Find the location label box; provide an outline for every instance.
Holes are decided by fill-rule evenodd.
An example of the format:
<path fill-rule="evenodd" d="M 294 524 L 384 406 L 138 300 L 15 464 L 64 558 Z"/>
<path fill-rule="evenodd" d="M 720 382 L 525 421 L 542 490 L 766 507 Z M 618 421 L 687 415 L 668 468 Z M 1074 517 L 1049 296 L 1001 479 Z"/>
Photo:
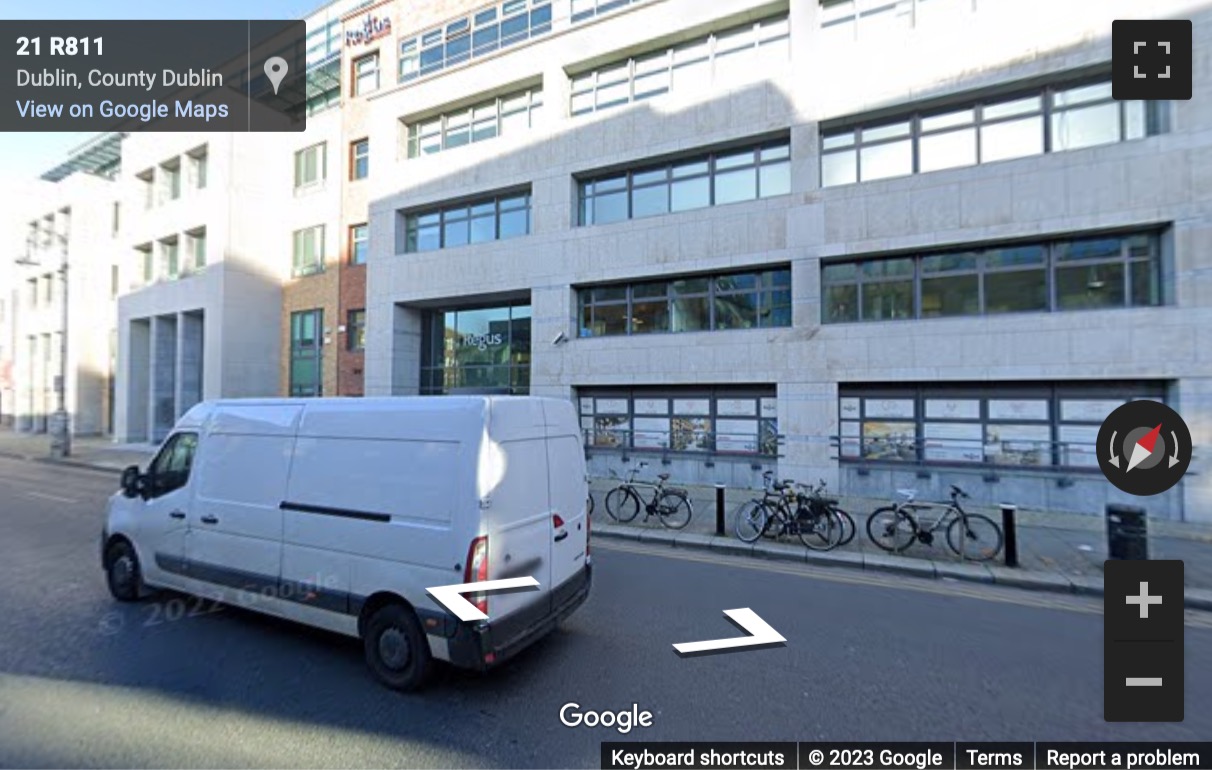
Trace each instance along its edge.
<path fill-rule="evenodd" d="M 304 21 L 87 21 L 6 21 L 7 40 L 0 44 L 0 131 L 76 131 L 97 132 L 120 131 L 290 132 L 306 130 L 306 29 Z"/>

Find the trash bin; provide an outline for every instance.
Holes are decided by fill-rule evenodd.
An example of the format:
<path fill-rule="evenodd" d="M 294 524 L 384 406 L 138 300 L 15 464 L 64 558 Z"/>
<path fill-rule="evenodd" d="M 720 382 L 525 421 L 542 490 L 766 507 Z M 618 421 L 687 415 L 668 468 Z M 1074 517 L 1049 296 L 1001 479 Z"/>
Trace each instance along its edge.
<path fill-rule="evenodd" d="M 1148 560 L 1147 539 L 1147 518 L 1145 509 L 1139 507 L 1116 504 L 1107 504 L 1106 511 L 1108 542 L 1108 558 L 1118 560 Z"/>

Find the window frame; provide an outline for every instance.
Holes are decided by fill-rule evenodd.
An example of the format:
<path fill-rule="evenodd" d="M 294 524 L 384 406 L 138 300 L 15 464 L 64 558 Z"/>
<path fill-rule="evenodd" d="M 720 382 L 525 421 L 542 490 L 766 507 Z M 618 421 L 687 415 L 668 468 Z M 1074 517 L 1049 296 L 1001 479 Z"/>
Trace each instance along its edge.
<path fill-rule="evenodd" d="M 639 163 L 626 169 L 597 174 L 591 173 L 577 176 L 577 227 L 608 225 L 630 220 L 679 213 L 735 203 L 745 203 L 790 194 L 790 183 L 787 190 L 764 195 L 762 188 L 763 169 L 785 166 L 790 180 L 790 137 L 767 140 L 753 144 L 735 145 L 657 163 Z M 746 170 L 752 170 L 754 197 L 722 202 L 717 202 L 720 177 Z M 707 185 L 707 205 L 674 210 L 674 189 L 677 185 L 705 178 Z M 599 224 L 592 204 L 602 198 L 616 196 L 623 193 L 626 201 L 626 215 L 620 219 L 613 219 Z M 655 189 L 663 185 L 665 189 L 665 209 L 659 213 L 635 215 L 636 192 Z M 752 153 L 752 162 L 736 166 L 718 167 L 721 159 L 746 153 Z M 679 170 L 704 164 L 707 169 L 678 175 Z M 623 188 L 608 187 L 599 192 L 597 186 L 615 184 L 623 179 Z M 636 178 L 652 176 L 663 171 L 662 179 L 644 179 L 637 183 Z M 787 152 L 772 158 L 764 158 L 765 153 L 783 150 Z"/>
<path fill-rule="evenodd" d="M 516 134 L 505 131 L 506 119 L 525 112 L 527 120 L 527 130 L 533 129 L 543 109 L 543 90 L 541 86 L 508 92 L 492 98 L 479 101 L 469 106 L 414 120 L 406 124 L 406 157 L 410 160 L 422 158 L 476 144 Z M 461 144 L 448 145 L 451 120 L 466 118 L 467 141 Z M 483 112 L 492 108 L 493 135 L 476 139 L 477 128 L 489 119 Z M 424 140 L 436 137 L 436 148 L 429 152 Z M 525 98 L 526 105 L 519 109 L 512 108 L 509 103 Z"/>
<path fill-rule="evenodd" d="M 323 390 L 324 313 L 322 307 L 291 312 L 289 319 L 289 339 L 290 367 L 288 373 L 288 389 L 291 397 L 322 397 Z M 316 374 L 314 388 L 307 387 L 307 383 L 297 384 L 295 373 L 295 364 L 300 361 L 314 361 Z M 304 339 L 304 323 L 309 319 L 314 322 L 313 344 L 299 344 L 299 340 Z"/>
<path fill-rule="evenodd" d="M 295 191 L 306 190 L 323 184 L 327 178 L 327 142 L 323 141 L 300 149 L 295 152 L 294 187 Z M 305 165 L 301 165 L 307 154 L 318 150 L 315 166 L 315 177 L 309 180 L 302 180 L 301 169 L 305 170 Z"/>
<path fill-rule="evenodd" d="M 369 177 L 369 138 L 365 137 L 350 143 L 350 181 L 360 181 Z"/>
<path fill-rule="evenodd" d="M 401 84 L 429 76 L 550 33 L 553 29 L 553 0 L 503 0 L 424 28 L 420 31 L 403 36 L 396 45 L 397 61 L 397 82 Z M 506 23 L 515 27 L 525 18 L 524 27 L 506 34 Z M 456 54 L 450 55 L 451 43 L 456 44 Z"/>
<path fill-rule="evenodd" d="M 416 254 L 472 246 L 531 235 L 533 225 L 533 199 L 530 187 L 465 200 L 452 204 L 401 211 L 402 225 L 404 232 L 404 254 Z M 473 225 L 477 219 L 485 219 L 489 215 L 485 210 L 478 214 L 474 210 L 482 208 L 492 205 L 493 237 L 485 240 L 473 240 Z M 421 220 L 435 217 L 439 245 L 433 248 L 421 249 L 419 236 L 423 226 Z M 509 236 L 503 235 L 503 217 L 525 211 L 526 227 L 525 232 Z M 461 243 L 447 244 L 448 226 L 466 221 L 467 240 Z M 523 201 L 518 205 L 509 205 L 515 201 Z M 426 230 L 433 225 L 425 224 Z"/>
<path fill-rule="evenodd" d="M 199 434 L 195 431 L 180 431 L 173 434 L 166 440 L 148 466 L 144 495 L 145 499 L 157 499 L 183 488 L 187 485 L 192 474 L 193 461 L 196 456 Z M 174 454 L 179 443 L 192 439 L 193 447 L 189 449 L 189 465 L 183 470 L 170 468 L 162 470 L 157 468 L 163 459 L 171 464 L 175 459 Z M 170 485 L 165 485 L 160 479 L 170 473 L 184 475 L 179 477 L 171 477 Z"/>
<path fill-rule="evenodd" d="M 365 351 L 366 312 L 364 308 L 348 310 L 346 314 L 346 352 L 361 352 Z"/>
<path fill-rule="evenodd" d="M 615 60 L 594 68 L 574 73 L 570 76 L 568 101 L 569 117 L 574 118 L 633 103 L 674 91 L 676 78 L 674 74 L 679 68 L 704 62 L 710 73 L 709 78 L 712 82 L 724 75 L 716 66 L 725 56 L 747 48 L 758 50 L 782 43 L 789 60 L 790 54 L 789 13 L 782 12 L 751 21 L 729 26 L 675 45 L 660 47 L 628 57 Z M 739 34 L 747 28 L 752 36 L 750 46 L 717 52 L 717 40 Z M 666 87 L 637 93 L 636 80 L 650 77 L 665 72 Z M 687 62 L 677 60 L 677 52 L 699 47 L 706 47 L 706 54 Z M 613 97 L 603 103 L 599 101 L 598 94 L 603 90 L 617 89 L 622 84 L 626 84 L 626 96 Z M 664 68 L 646 69 L 637 73 L 637 65 L 657 61 L 664 58 Z M 578 107 L 578 101 L 584 101 L 588 95 L 589 106 Z M 777 30 L 780 26 L 787 27 L 780 34 Z M 768 34 L 771 28 L 776 30 L 775 35 Z"/>
<path fill-rule="evenodd" d="M 1085 310 L 1112 310 L 1142 307 L 1159 307 L 1167 304 L 1163 289 L 1164 241 L 1167 226 L 1139 230 L 1081 234 L 1070 237 L 1035 241 L 994 242 L 914 253 L 820 261 L 821 324 L 835 324 L 922 320 L 937 318 L 989 317 L 1010 313 L 1043 312 L 1049 313 Z M 865 318 L 863 288 L 867 284 L 906 280 L 901 276 L 890 278 L 872 278 L 864 275 L 863 266 L 904 259 L 913 260 L 913 307 L 907 318 Z M 1122 267 L 1123 301 L 1119 304 L 1090 305 L 1084 308 L 1062 306 L 1058 292 L 1058 272 L 1069 269 L 1105 266 Z M 933 276 L 977 275 L 977 312 L 935 316 L 922 315 L 922 282 Z M 1034 271 L 1044 272 L 1045 307 L 989 311 L 989 277 Z M 1063 260 L 1058 256 L 1062 250 L 1073 245 L 1113 239 L 1120 240 L 1117 256 Z M 923 261 L 933 257 L 970 253 L 976 257 L 976 268 L 938 273 L 923 273 Z M 854 319 L 831 320 L 830 289 L 856 287 Z M 992 265 L 989 256 L 1016 249 L 1043 250 L 1043 259 L 1037 263 Z M 1147 304 L 1136 304 L 1134 294 L 1136 277 L 1132 266 L 1147 263 L 1151 302 Z M 829 278 L 830 268 L 854 266 L 853 278 Z M 1148 255 L 1134 255 L 1134 244 L 1142 242 L 1148 248 Z"/>
<path fill-rule="evenodd" d="M 1113 104 L 1118 105 L 1118 138 L 1114 141 L 1071 148 L 1077 150 L 1132 141 L 1167 133 L 1169 102 L 1164 100 L 1114 101 L 1110 95 L 1070 105 L 1056 105 L 1057 95 L 1099 86 L 1111 86 L 1107 75 L 1100 76 L 1061 80 L 1043 87 L 1009 89 L 977 98 L 957 99 L 948 104 L 909 111 L 871 121 L 846 121 L 843 125 L 821 130 L 819 143 L 821 188 L 827 188 L 902 177 L 1068 151 L 1070 147 L 1057 149 L 1053 126 L 1056 116 Z M 985 128 L 1007 125 L 1029 119 L 1038 119 L 1041 152 L 985 159 Z M 922 140 L 970 130 L 974 133 L 975 162 L 922 171 Z M 910 168 L 906 173 L 870 178 L 863 178 L 863 151 L 893 145 L 905 141 L 910 145 Z M 826 184 L 825 165 L 830 157 L 843 157 L 853 152 L 853 180 Z M 1038 106 L 1029 110 L 990 117 L 985 114 L 987 110 L 1034 98 L 1038 100 Z M 929 128 L 922 128 L 923 121 L 965 111 L 973 113 L 970 121 Z M 1129 110 L 1142 103 L 1142 136 L 1129 137 Z M 864 140 L 864 134 L 902 124 L 908 124 L 907 134 Z"/>
<path fill-rule="evenodd" d="M 292 232 L 292 278 L 300 278 L 323 273 L 326 269 L 326 224 L 319 224 L 298 229 Z M 303 264 L 300 258 L 300 244 L 307 242 L 299 239 L 309 233 L 317 234 L 314 240 L 315 252 L 314 259 L 308 264 Z"/>
<path fill-rule="evenodd" d="M 833 441 L 839 463 L 854 466 L 876 465 L 905 468 L 961 468 L 979 471 L 1013 469 L 1035 473 L 1096 475 L 1101 473 L 1097 460 L 1083 464 L 1070 462 L 1076 447 L 1089 447 L 1077 453 L 1093 457 L 1094 443 L 1060 439 L 1066 428 L 1082 428 L 1096 432 L 1103 419 L 1065 418 L 1064 407 L 1067 402 L 1124 402 L 1137 399 L 1167 400 L 1167 387 L 1163 380 L 1142 380 L 1133 382 L 1059 382 L 1033 381 L 1010 383 L 909 383 L 901 385 L 856 383 L 839 385 L 837 400 L 839 427 Z M 867 423 L 885 421 L 914 425 L 912 458 L 867 457 Z M 980 452 L 981 460 L 928 459 L 929 442 L 933 440 L 971 443 Z M 1000 401 L 1045 401 L 1046 417 L 994 416 L 990 404 Z M 1038 463 L 1004 462 L 989 458 L 1006 456 L 1004 450 L 990 450 L 992 444 L 1046 444 L 1047 449 L 1009 451 L 1040 451 L 1042 460 Z M 1047 440 L 1002 439 L 992 443 L 989 429 L 999 427 L 1047 426 Z M 926 425 L 980 425 L 980 439 L 927 438 Z M 977 401 L 976 416 L 929 416 L 928 401 Z M 897 418 L 866 414 L 868 400 L 911 401 L 913 416 Z M 858 412 L 846 414 L 846 401 L 858 401 Z"/>
<path fill-rule="evenodd" d="M 577 317 L 578 338 L 627 337 L 652 334 L 676 334 L 727 331 L 746 331 L 788 328 L 792 327 L 793 297 L 791 287 L 791 268 L 789 264 L 781 263 L 711 274 L 678 275 L 636 280 L 625 283 L 596 284 L 577 287 Z M 718 309 L 722 299 L 753 296 L 756 324 L 746 327 L 721 326 Z M 706 300 L 707 322 L 705 328 L 673 329 L 673 320 L 678 314 L 677 302 L 687 300 Z M 635 305 L 655 305 L 664 301 L 667 329 L 635 331 Z M 625 330 L 621 333 L 594 333 L 598 308 L 622 308 L 625 314 Z M 752 288 L 722 289 L 719 282 L 734 278 L 754 278 Z M 677 291 L 677 284 L 685 281 L 707 281 L 707 290 Z M 664 285 L 664 295 L 650 294 L 637 295 L 637 288 L 653 287 Z M 784 308 L 786 323 L 763 323 L 763 318 L 776 318 L 775 312 Z M 771 302 L 767 311 L 766 298 L 786 294 L 787 304 Z M 621 292 L 623 297 L 596 298 L 597 292 Z"/>
<path fill-rule="evenodd" d="M 354 59 L 352 63 L 352 95 L 356 97 L 368 95 L 377 92 L 381 86 L 381 72 L 379 51 L 376 50 L 362 55 Z M 374 85 L 366 88 L 362 80 L 373 75 Z M 362 72 L 362 65 L 372 61 L 373 66 Z"/>
<path fill-rule="evenodd" d="M 368 223 L 362 223 L 349 226 L 349 265 L 364 265 L 367 261 L 369 250 L 369 227 Z M 363 245 L 364 251 L 361 259 L 358 258 L 359 244 Z M 359 230 L 363 231 L 361 237 L 357 236 Z"/>

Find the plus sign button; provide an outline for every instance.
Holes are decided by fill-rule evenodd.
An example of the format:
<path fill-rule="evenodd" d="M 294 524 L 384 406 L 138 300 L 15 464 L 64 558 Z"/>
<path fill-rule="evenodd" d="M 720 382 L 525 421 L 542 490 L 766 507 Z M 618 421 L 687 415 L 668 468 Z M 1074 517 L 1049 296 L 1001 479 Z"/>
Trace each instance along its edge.
<path fill-rule="evenodd" d="M 1117 100 L 1188 100 L 1192 98 L 1192 22 L 1188 20 L 1115 20 L 1112 24 L 1112 82 L 1113 98 Z"/>

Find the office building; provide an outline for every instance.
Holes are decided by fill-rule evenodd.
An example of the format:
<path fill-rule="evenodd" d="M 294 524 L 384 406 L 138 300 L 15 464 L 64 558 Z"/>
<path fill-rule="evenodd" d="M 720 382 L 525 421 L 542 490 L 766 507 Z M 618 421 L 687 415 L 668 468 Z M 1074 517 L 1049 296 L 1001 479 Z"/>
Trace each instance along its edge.
<path fill-rule="evenodd" d="M 59 406 L 59 388 L 63 388 L 63 405 L 74 435 L 109 435 L 114 429 L 114 378 L 117 346 L 115 304 L 118 289 L 115 203 L 118 193 L 114 179 L 119 169 L 121 135 L 103 134 L 72 150 L 61 164 L 43 174 L 42 179 L 24 189 L 14 202 L 16 226 L 11 232 L 8 271 L 11 289 L 6 297 L 0 297 L 0 328 L 7 331 L 0 344 L 8 352 L 0 357 L 0 408 L 7 413 L 8 423 L 21 433 L 51 433 L 51 418 Z"/>
<path fill-rule="evenodd" d="M 621 472 L 643 458 L 680 481 L 759 486 L 762 472 L 827 482 L 846 493 L 890 498 L 899 486 L 941 496 L 956 482 L 981 502 L 1090 513 L 1123 498 L 1099 473 L 1093 446 L 1099 424 L 1113 406 L 1133 398 L 1163 398 L 1186 416 L 1198 447 L 1212 438 L 1212 362 L 1197 337 L 1212 316 L 1211 221 L 1208 60 L 1197 57 L 1193 101 L 1114 102 L 1110 92 L 1110 24 L 1116 17 L 1194 17 L 1195 50 L 1212 39 L 1206 3 L 1050 3 L 1039 0 L 828 0 L 824 2 L 511 0 L 499 3 L 395 3 L 366 9 L 379 36 L 348 53 L 346 96 L 372 151 L 367 271 L 365 385 L 366 394 L 529 393 L 574 399 L 581 410 L 592 471 Z M 1211 459 L 1196 457 L 1182 485 L 1147 502 L 1152 515 L 1212 521 Z"/>

